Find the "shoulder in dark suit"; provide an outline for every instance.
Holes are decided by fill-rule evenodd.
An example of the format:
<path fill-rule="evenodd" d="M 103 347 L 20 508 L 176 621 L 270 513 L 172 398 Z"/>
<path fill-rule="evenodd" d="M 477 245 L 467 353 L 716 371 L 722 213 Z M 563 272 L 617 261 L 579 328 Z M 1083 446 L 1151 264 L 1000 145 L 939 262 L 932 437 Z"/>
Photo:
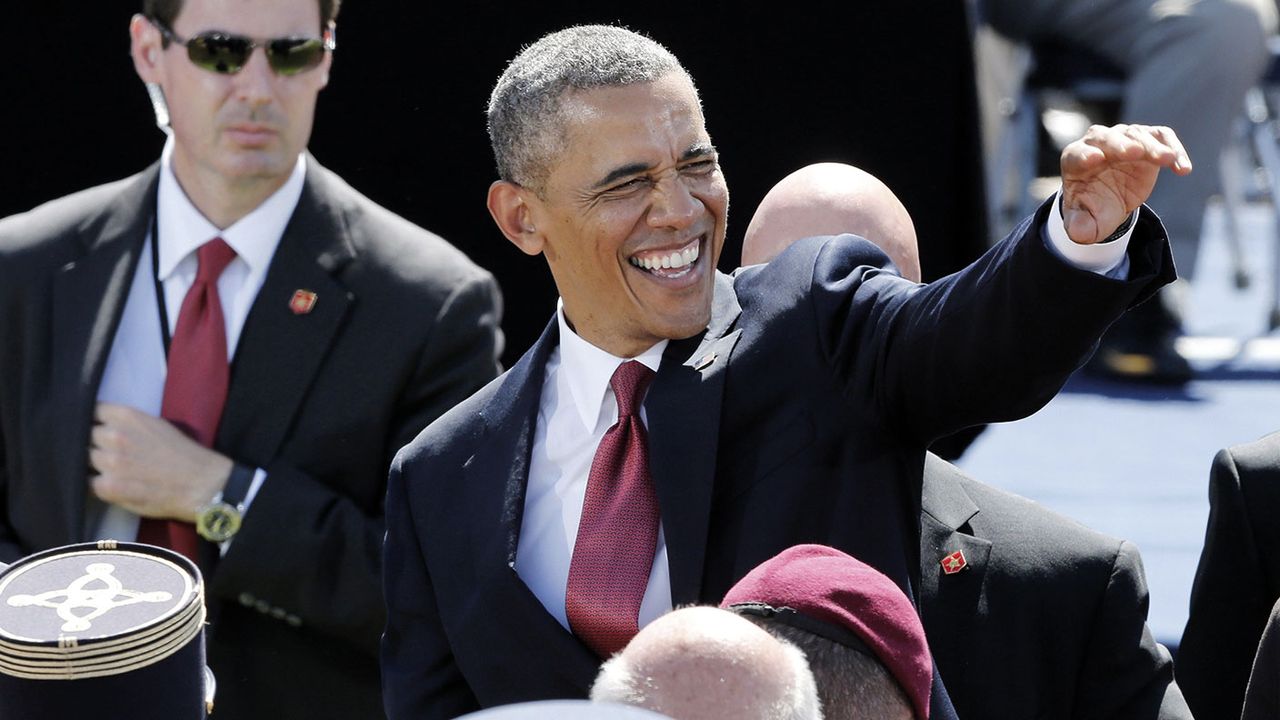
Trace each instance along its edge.
<path fill-rule="evenodd" d="M 304 189 L 243 328 L 231 370 L 231 386 L 214 448 L 239 462 L 265 469 L 267 476 L 229 550 L 206 580 L 213 623 L 208 655 L 218 680 L 219 713 L 238 718 L 376 717 L 381 708 L 376 651 L 385 613 L 379 590 L 386 472 L 393 454 L 431 421 L 498 373 L 500 296 L 492 277 L 439 237 L 381 208 L 310 158 Z M 134 177 L 58 200 L 0 223 L 0 416 L 0 561 L 87 538 L 102 507 L 86 497 L 88 435 L 98 383 L 154 210 L 158 165 Z M 302 288 L 318 297 L 310 313 L 292 313 L 289 299 Z"/>
<path fill-rule="evenodd" d="M 926 457 L 923 479 L 921 552 L 922 572 L 922 614 L 933 655 L 960 718 L 1076 718 L 1125 720 L 1191 718 L 1174 678 L 1170 654 L 1153 639 L 1146 625 L 1148 603 L 1145 579 L 1138 551 L 1132 544 L 1095 532 L 1032 501 L 976 481 L 934 455 Z M 959 550 L 967 566 L 951 574 L 945 573 L 941 561 Z"/>
<path fill-rule="evenodd" d="M 1177 653 L 1178 678 L 1191 708 L 1199 718 L 1234 718 L 1240 715 L 1252 659 L 1275 600 L 1280 597 L 1280 524 L 1275 520 L 1280 510 L 1280 433 L 1274 433 L 1252 442 L 1220 450 L 1213 462 L 1209 485 L 1210 511 L 1204 544 L 1192 588 L 1188 621 Z"/>

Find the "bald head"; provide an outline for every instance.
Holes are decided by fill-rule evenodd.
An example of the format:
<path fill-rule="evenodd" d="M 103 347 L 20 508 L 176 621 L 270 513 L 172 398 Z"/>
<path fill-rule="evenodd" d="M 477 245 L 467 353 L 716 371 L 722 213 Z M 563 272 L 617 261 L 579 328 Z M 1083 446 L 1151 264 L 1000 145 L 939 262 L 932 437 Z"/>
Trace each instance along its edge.
<path fill-rule="evenodd" d="M 779 181 L 762 200 L 746 231 L 742 251 L 742 264 L 747 265 L 767 262 L 796 240 L 809 236 L 853 233 L 872 241 L 890 257 L 903 277 L 919 283 L 921 275 L 915 230 L 907 210 L 888 187 L 872 175 L 852 166 L 839 163 L 818 163 L 801 168 Z"/>
<path fill-rule="evenodd" d="M 801 652 L 734 613 L 712 607 L 692 607 L 675 610 L 647 625 L 624 649 L 602 667 L 590 694 L 593 700 L 620 702 L 647 708 L 681 720 L 714 720 L 737 718 L 748 720 L 820 720 L 821 714 L 813 677 Z"/>

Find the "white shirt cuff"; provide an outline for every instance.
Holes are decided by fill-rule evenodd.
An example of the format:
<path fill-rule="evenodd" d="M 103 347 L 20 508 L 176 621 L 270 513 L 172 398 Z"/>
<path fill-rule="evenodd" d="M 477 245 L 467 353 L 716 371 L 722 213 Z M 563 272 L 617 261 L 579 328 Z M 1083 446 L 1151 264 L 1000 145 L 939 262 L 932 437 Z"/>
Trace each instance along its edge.
<path fill-rule="evenodd" d="M 1126 258 L 1127 247 L 1136 224 L 1136 219 L 1122 236 L 1110 242 L 1087 245 L 1074 242 L 1068 236 L 1060 209 L 1060 201 L 1061 189 L 1052 198 L 1050 216 L 1047 221 L 1047 233 L 1050 245 L 1061 258 L 1078 268 L 1091 271 L 1101 275 L 1114 276 L 1113 271 L 1117 269 Z"/>
<path fill-rule="evenodd" d="M 254 475 L 245 497 L 241 504 L 242 510 L 242 517 L 247 513 L 248 509 L 266 478 L 266 471 L 261 468 L 256 468 Z M 225 556 L 234 539 L 234 537 L 219 544 L 219 550 L 220 556 Z"/>

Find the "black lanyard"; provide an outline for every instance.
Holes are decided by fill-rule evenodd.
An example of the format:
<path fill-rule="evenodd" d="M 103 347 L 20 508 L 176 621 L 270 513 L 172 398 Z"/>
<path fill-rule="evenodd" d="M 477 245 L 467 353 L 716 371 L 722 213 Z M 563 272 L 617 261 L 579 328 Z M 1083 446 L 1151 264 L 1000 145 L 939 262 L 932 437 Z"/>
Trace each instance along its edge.
<path fill-rule="evenodd" d="M 170 331 L 168 325 L 168 316 L 164 290 L 159 274 L 158 249 L 159 242 L 158 233 L 157 212 L 153 216 L 151 227 L 151 257 L 152 271 L 164 352 L 167 362 L 171 341 Z"/>

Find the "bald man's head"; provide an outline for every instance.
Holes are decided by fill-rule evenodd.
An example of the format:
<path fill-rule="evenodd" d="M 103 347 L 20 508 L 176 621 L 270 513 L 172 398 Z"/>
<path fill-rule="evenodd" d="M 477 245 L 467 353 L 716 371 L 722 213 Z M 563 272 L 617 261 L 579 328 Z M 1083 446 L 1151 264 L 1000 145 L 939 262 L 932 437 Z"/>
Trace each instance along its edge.
<path fill-rule="evenodd" d="M 679 720 L 717 720 L 735 718 L 746 720 L 820 720 L 821 713 L 814 680 L 802 653 L 789 643 L 778 639 L 738 615 L 713 607 L 691 607 L 674 610 L 644 627 L 624 649 L 603 665 L 590 694 L 593 700 L 628 703 L 663 713 Z"/>
<path fill-rule="evenodd" d="M 747 265 L 767 262 L 793 242 L 808 236 L 852 233 L 872 241 L 886 253 L 905 278 L 919 283 L 921 275 L 915 230 L 908 212 L 893 192 L 877 178 L 855 167 L 839 163 L 818 163 L 801 168 L 779 181 L 762 200 L 745 233 L 742 251 L 742 264 Z"/>

